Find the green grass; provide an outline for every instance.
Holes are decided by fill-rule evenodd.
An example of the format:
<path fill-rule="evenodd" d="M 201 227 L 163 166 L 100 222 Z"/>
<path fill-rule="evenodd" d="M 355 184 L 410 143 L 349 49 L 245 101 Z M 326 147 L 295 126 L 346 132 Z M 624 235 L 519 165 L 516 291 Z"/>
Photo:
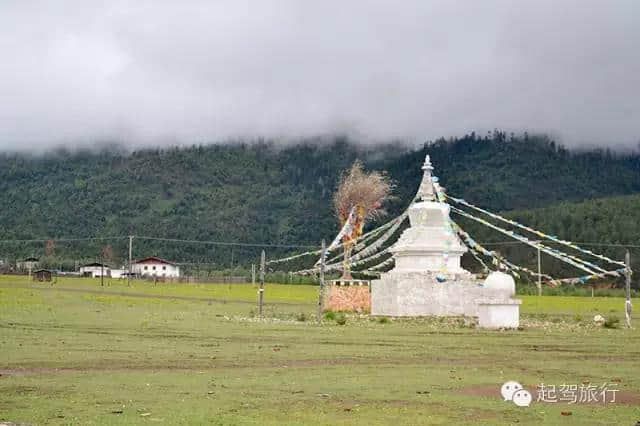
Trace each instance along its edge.
<path fill-rule="evenodd" d="M 141 280 L 131 280 L 131 286 L 124 280 L 105 278 L 103 287 L 99 278 L 79 278 L 59 277 L 52 283 L 31 282 L 26 276 L 0 276 L 0 285 L 20 285 L 32 287 L 61 288 L 122 293 L 168 296 L 172 297 L 203 298 L 256 302 L 258 287 L 251 284 L 203 284 L 155 283 Z M 283 303 L 312 303 L 317 300 L 317 286 L 295 285 L 266 284 L 267 294 L 271 300 Z"/>
<path fill-rule="evenodd" d="M 236 301 L 253 302 L 257 301 L 257 287 L 250 284 L 185 284 L 163 283 L 153 284 L 152 282 L 133 280 L 129 287 L 126 280 L 105 279 L 104 286 L 100 286 L 100 279 L 59 277 L 55 283 L 44 283 L 32 282 L 25 276 L 0 276 L 0 285 L 22 286 L 49 288 L 60 288 L 128 294 L 169 297 L 201 298 Z M 624 316 L 624 299 L 613 297 L 536 296 L 518 295 L 517 297 L 523 300 L 522 311 L 525 314 L 545 313 L 557 315 L 565 315 L 616 312 Z M 317 303 L 317 286 L 301 285 L 266 284 L 265 297 L 270 301 L 276 303 L 308 304 Z M 640 306 L 640 299 L 634 299 L 634 306 Z"/>
<path fill-rule="evenodd" d="M 267 285 L 265 319 L 255 318 L 257 290 L 250 285 L 179 285 L 113 282 L 101 289 L 97 280 L 66 279 L 49 286 L 0 276 L 0 420 L 36 424 L 408 424 L 633 424 L 640 419 L 640 377 L 635 373 L 640 352 L 640 333 L 637 329 L 595 327 L 588 314 L 599 312 L 624 318 L 621 298 L 524 297 L 522 331 L 485 331 L 464 326 L 464 322 L 446 319 L 392 319 L 386 322 L 352 314 L 344 326 L 328 319 L 319 327 L 315 317 L 316 287 Z M 567 384 L 618 382 L 618 388 L 633 402 L 604 405 L 533 404 L 525 409 L 499 400 L 498 387 L 508 379 L 518 380 L 532 391 L 538 383 Z M 576 314 L 581 314 L 585 321 L 576 322 Z"/>
<path fill-rule="evenodd" d="M 613 297 L 582 297 L 560 296 L 517 296 L 523 300 L 522 307 L 522 313 L 529 314 L 543 313 L 559 315 L 582 314 L 608 314 L 612 312 L 616 312 L 620 315 L 624 316 L 625 299 Z M 640 299 L 633 299 L 634 306 L 640 306 Z"/>

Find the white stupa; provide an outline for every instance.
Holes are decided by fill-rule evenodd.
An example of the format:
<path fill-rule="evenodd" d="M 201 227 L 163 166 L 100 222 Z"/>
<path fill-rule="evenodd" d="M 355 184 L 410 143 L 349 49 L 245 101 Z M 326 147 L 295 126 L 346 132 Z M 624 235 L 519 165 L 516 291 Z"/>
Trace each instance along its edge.
<path fill-rule="evenodd" d="M 406 272 L 437 272 L 445 274 L 469 274 L 460 267 L 460 259 L 467 250 L 452 229 L 449 223 L 450 208 L 448 204 L 435 201 L 432 172 L 433 168 L 427 155 L 423 166 L 424 174 L 418 193 L 419 201 L 410 206 L 408 212 L 410 223 L 410 228 L 406 229 L 391 250 L 395 259 L 395 270 Z"/>
<path fill-rule="evenodd" d="M 437 200 L 432 173 L 433 169 L 428 154 L 423 165 L 424 174 L 415 202 L 408 210 L 410 227 L 406 229 L 391 249 L 396 266 L 371 283 L 371 314 L 376 315 L 401 316 L 427 316 L 431 315 L 448 316 L 478 316 L 479 312 L 493 312 L 495 306 L 506 306 L 510 316 L 504 321 L 500 318 L 494 323 L 500 326 L 517 326 L 519 301 L 512 300 L 515 288 L 512 277 L 496 271 L 487 278 L 486 284 L 461 267 L 460 259 L 467 250 L 451 226 L 449 205 Z M 513 317 L 513 306 L 517 311 Z"/>

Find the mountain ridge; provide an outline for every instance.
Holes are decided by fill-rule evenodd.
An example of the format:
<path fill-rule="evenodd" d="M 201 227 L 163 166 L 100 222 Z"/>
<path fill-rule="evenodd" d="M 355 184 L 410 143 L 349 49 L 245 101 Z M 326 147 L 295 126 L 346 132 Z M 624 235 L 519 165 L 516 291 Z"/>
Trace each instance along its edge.
<path fill-rule="evenodd" d="M 396 200 L 387 207 L 392 216 L 404 208 L 417 190 L 422 174 L 421 166 L 426 153 L 430 154 L 437 174 L 449 193 L 494 211 L 513 211 L 545 207 L 564 202 L 577 202 L 597 198 L 640 193 L 640 156 L 599 151 L 576 152 L 567 150 L 544 136 L 516 136 L 497 131 L 481 138 L 472 133 L 463 137 L 430 142 L 416 148 L 393 144 L 365 147 L 340 137 L 323 146 L 309 142 L 280 147 L 270 143 L 195 146 L 178 148 L 140 150 L 128 153 L 110 151 L 65 153 L 35 157 L 7 154 L 0 157 L 0 240 L 51 237 L 77 237 L 123 235 L 143 235 L 182 239 L 281 244 L 317 244 L 322 238 L 329 240 L 336 234 L 338 225 L 331 209 L 331 198 L 341 172 L 359 157 L 367 168 L 387 171 L 396 183 Z M 146 254 L 158 254 L 180 261 L 214 260 L 220 265 L 250 261 L 258 255 L 258 248 L 236 248 L 233 253 L 222 248 L 172 245 L 139 241 L 136 247 Z M 70 247 L 59 244 L 56 253 L 60 256 L 94 258 L 100 253 L 100 242 Z M 15 257 L 44 252 L 43 245 L 0 245 L 0 256 Z M 127 252 L 123 241 L 113 246 L 117 257 L 121 260 Z M 279 249 L 271 251 L 270 256 L 285 254 L 288 250 Z"/>

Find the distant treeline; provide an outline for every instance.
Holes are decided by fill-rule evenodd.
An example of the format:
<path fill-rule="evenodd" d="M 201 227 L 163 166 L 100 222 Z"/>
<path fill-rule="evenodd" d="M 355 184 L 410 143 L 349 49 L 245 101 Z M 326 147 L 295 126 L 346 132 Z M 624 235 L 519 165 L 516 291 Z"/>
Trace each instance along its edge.
<path fill-rule="evenodd" d="M 204 145 L 123 152 L 116 150 L 73 152 L 60 151 L 41 156 L 0 154 L 0 240 L 58 237 L 113 236 L 139 235 L 182 239 L 253 243 L 318 245 L 321 239 L 330 240 L 339 229 L 330 205 L 340 172 L 359 157 L 369 169 L 386 170 L 397 183 L 396 200 L 387 206 L 390 216 L 402 211 L 415 193 L 421 178 L 424 155 L 429 152 L 437 174 L 449 193 L 494 211 L 510 212 L 522 221 L 573 240 L 625 243 L 638 243 L 637 208 L 640 197 L 610 198 L 640 192 L 640 156 L 634 153 L 616 154 L 606 150 L 570 151 L 544 136 L 517 135 L 496 131 L 482 136 L 472 134 L 459 138 L 435 140 L 415 149 L 395 143 L 366 148 L 341 137 L 325 143 L 307 141 L 283 147 L 267 142 Z M 219 246 L 196 244 L 135 240 L 134 257 L 157 255 L 177 262 L 214 264 L 218 268 L 246 266 L 257 261 L 261 248 Z M 50 255 L 71 265 L 75 260 L 100 259 L 107 244 L 114 263 L 122 263 L 128 255 L 127 240 L 52 243 L 0 243 L 0 259 Z M 268 259 L 297 251 L 293 249 L 267 248 Z M 480 234 L 479 238 L 503 239 L 489 234 Z M 581 204 L 565 203 L 595 200 Z"/>

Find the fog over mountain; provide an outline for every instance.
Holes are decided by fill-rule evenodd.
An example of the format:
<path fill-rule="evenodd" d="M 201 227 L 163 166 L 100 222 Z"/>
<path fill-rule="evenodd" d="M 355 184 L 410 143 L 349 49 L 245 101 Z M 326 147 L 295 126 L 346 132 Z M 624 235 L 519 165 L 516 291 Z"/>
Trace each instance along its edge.
<path fill-rule="evenodd" d="M 210 142 L 236 138 L 295 138 L 343 132 L 367 143 L 398 138 L 416 142 L 439 137 L 493 129 L 550 133 L 568 146 L 605 145 L 610 147 L 635 146 L 640 140 L 640 2 L 634 1 L 414 1 L 243 1 L 81 1 L 45 2 L 24 0 L 0 2 L 0 150 L 40 150 L 60 145 L 89 146 L 103 142 L 117 142 L 131 146 Z"/>

